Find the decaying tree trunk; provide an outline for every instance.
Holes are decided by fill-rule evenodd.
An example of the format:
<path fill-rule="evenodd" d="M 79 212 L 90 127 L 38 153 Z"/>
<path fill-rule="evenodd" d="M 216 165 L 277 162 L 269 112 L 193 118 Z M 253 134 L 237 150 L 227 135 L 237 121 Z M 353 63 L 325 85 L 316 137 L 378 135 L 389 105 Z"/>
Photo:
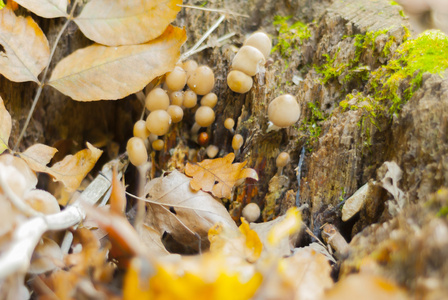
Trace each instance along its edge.
<path fill-rule="evenodd" d="M 437 286 L 448 288 L 445 256 L 443 249 L 448 243 L 446 237 L 437 243 L 435 236 L 448 231 L 447 220 L 429 221 L 445 203 L 439 194 L 421 218 L 417 213 L 432 194 L 448 184 L 448 122 L 448 81 L 438 75 L 425 74 L 421 86 L 396 115 L 388 114 L 369 119 L 365 110 L 344 110 L 339 105 L 349 94 L 373 97 L 370 82 L 372 72 L 386 64 L 406 37 L 409 24 L 400 12 L 400 7 L 391 5 L 387 0 L 366 1 L 362 0 L 320 1 L 304 0 L 290 1 L 244 1 L 216 0 L 208 2 L 208 6 L 229 11 L 228 17 L 209 40 L 210 45 L 216 44 L 216 38 L 230 32 L 237 33 L 228 44 L 208 49 L 192 58 L 213 67 L 216 79 L 215 92 L 219 99 L 216 111 L 216 121 L 208 130 L 211 136 L 211 144 L 217 145 L 223 153 L 231 152 L 232 135 L 223 125 L 225 119 L 231 117 L 237 121 L 236 132 L 244 136 L 246 142 L 236 160 L 245 161 L 259 173 L 259 182 L 250 181 L 236 190 L 230 208 L 233 217 L 237 220 L 245 203 L 256 202 L 263 210 L 263 220 L 270 220 L 286 210 L 289 206 L 307 204 L 303 212 L 304 221 L 316 235 L 320 234 L 320 227 L 327 222 L 335 224 L 347 239 L 362 231 L 352 242 L 352 251 L 343 266 L 344 275 L 360 267 L 358 262 L 378 250 L 390 255 L 388 245 L 380 245 L 379 241 L 389 238 L 393 230 L 400 233 L 395 243 L 416 265 L 388 256 L 379 272 L 397 267 L 403 272 L 412 268 L 412 275 L 394 272 L 385 274 L 414 289 L 418 286 L 424 289 L 431 272 L 438 277 Z M 126 139 L 131 135 L 132 125 L 139 116 L 143 106 L 133 95 L 124 100 L 81 103 L 73 101 L 47 86 L 36 111 L 23 147 L 38 141 L 53 144 L 61 140 L 71 140 L 78 149 L 87 141 L 120 146 L 120 152 L 124 150 Z M 231 92 L 226 85 L 226 79 L 235 50 L 233 46 L 241 46 L 247 33 L 261 29 L 276 37 L 278 33 L 272 23 L 275 15 L 293 15 L 292 21 L 312 22 L 308 25 L 311 37 L 300 44 L 290 46 L 294 49 L 288 58 L 273 52 L 265 71 L 254 78 L 254 86 L 249 93 L 242 95 Z M 28 112 L 35 89 L 34 83 L 13 84 L 0 75 L 0 93 L 13 117 L 14 125 L 12 136 L 16 138 Z M 296 95 L 302 108 L 302 116 L 297 126 L 267 133 L 267 107 L 270 101 L 284 92 Z M 166 151 L 152 156 L 160 170 L 179 165 L 179 154 L 188 155 L 188 148 L 200 148 L 189 136 L 192 121 L 174 127 L 173 134 L 167 137 Z M 383 174 L 377 170 L 387 161 L 395 161 L 404 173 L 398 187 L 405 192 L 406 206 L 395 218 L 385 204 L 391 197 L 379 184 Z M 176 23 L 186 28 L 189 39 L 184 49 L 190 48 L 219 17 L 219 13 L 186 8 L 182 10 Z M 367 182 L 371 185 L 365 206 L 352 221 L 342 222 L 339 204 Z M 58 60 L 74 50 L 89 43 L 72 25 L 64 36 L 54 60 Z M 429 242 L 432 250 L 440 252 L 432 264 L 429 260 L 421 261 L 413 252 L 412 245 L 422 246 Z M 326 81 L 319 69 L 333 58 L 333 65 L 351 65 L 352 69 L 347 68 Z M 276 176 L 275 158 L 282 151 L 290 152 L 292 160 L 281 176 Z M 51 43 L 62 22 L 39 20 Z M 373 38 L 371 45 L 359 48 L 355 35 L 367 35 L 370 31 Z M 296 170 L 303 147 L 306 150 L 298 188 Z M 313 106 L 321 112 L 322 119 L 313 119 Z M 318 126 L 320 134 L 312 135 L 308 126 Z M 420 235 L 414 244 L 407 243 L 417 231 Z M 197 5 L 199 1 L 185 1 L 191 5 Z M 417 263 L 423 264 L 422 269 L 417 270 Z M 414 228 L 409 223 L 409 218 L 415 222 Z M 372 227 L 376 222 L 387 222 Z M 248 16 L 233 15 L 229 12 Z"/>

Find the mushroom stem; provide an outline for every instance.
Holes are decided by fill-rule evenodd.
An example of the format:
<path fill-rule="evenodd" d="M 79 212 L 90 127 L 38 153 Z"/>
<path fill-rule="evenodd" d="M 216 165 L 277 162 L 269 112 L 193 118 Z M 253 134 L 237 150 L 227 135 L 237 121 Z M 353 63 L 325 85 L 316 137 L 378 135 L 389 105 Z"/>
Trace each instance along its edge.
<path fill-rule="evenodd" d="M 191 129 L 191 133 L 194 137 L 195 136 L 197 135 L 199 130 L 200 130 L 201 126 L 195 122 Z"/>
<path fill-rule="evenodd" d="M 281 129 L 281 127 L 279 127 L 274 124 L 270 121 L 268 123 L 268 127 L 266 131 L 266 133 L 269 133 L 271 131 L 277 131 Z"/>
<path fill-rule="evenodd" d="M 137 165 L 138 177 L 138 181 L 136 195 L 139 197 L 135 199 L 144 198 L 145 196 L 145 192 L 144 192 L 146 181 L 146 175 L 151 168 L 153 164 L 149 161 L 142 165 L 138 166 Z M 143 223 L 145 215 L 146 210 L 145 207 L 146 202 L 141 200 L 137 200 L 137 212 L 134 221 L 134 227 L 136 228 Z"/>

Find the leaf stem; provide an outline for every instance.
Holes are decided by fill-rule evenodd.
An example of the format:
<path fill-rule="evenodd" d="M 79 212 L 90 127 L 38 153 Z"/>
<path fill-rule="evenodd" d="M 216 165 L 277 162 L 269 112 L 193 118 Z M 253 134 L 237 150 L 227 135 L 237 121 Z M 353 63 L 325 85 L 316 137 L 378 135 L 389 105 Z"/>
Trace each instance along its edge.
<path fill-rule="evenodd" d="M 29 113 L 26 120 L 19 137 L 14 146 L 13 151 L 17 151 L 18 146 L 22 139 L 25 133 L 30 121 L 42 91 L 45 84 L 46 79 L 50 64 L 54 55 L 57 46 L 63 34 L 71 21 L 72 21 L 74 12 L 78 4 L 76 0 L 65 23 L 59 32 L 54 42 L 47 65 L 44 71 L 42 78 L 40 82 Z"/>

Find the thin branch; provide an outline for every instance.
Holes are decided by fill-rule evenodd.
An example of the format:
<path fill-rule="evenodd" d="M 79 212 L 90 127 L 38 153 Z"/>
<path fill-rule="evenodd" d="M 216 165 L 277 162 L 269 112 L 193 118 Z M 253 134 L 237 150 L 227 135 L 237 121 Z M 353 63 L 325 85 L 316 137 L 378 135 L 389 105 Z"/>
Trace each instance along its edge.
<path fill-rule="evenodd" d="M 234 32 L 231 33 L 227 34 L 217 39 L 218 46 L 220 46 L 222 42 L 227 41 L 225 40 L 229 39 L 235 35 L 237 34 Z M 196 51 L 190 52 L 189 51 L 188 56 L 191 56 L 213 46 L 209 45 L 204 45 L 194 50 Z M 183 58 L 186 59 L 187 57 Z"/>
<path fill-rule="evenodd" d="M 70 14 L 65 23 L 59 32 L 54 42 L 50 55 L 49 59 L 43 74 L 42 79 L 39 84 L 38 88 L 31 107 L 24 125 L 18 139 L 15 144 L 13 150 L 17 151 L 18 146 L 22 139 L 25 133 L 30 121 L 38 101 L 43 89 L 46 80 L 49 67 L 57 47 L 58 43 L 69 24 L 72 20 L 74 11 L 78 4 L 78 1 L 76 1 L 71 9 Z"/>
<path fill-rule="evenodd" d="M 110 188 L 112 173 L 109 169 L 102 173 L 106 175 L 98 175 L 84 191 L 75 203 L 59 213 L 48 215 L 43 215 L 34 217 L 22 223 L 15 230 L 13 234 L 10 247 L 0 255 L 0 280 L 16 272 L 24 273 L 28 270 L 34 249 L 44 233 L 49 230 L 61 230 L 66 229 L 81 222 L 85 217 L 85 213 L 82 204 L 87 203 L 91 205 L 95 204 L 106 192 Z"/>
<path fill-rule="evenodd" d="M 199 40 L 192 48 L 183 54 L 182 53 L 181 60 L 182 61 L 184 60 L 191 55 L 191 53 L 194 53 L 208 37 L 224 20 L 225 19 L 225 15 L 221 15 L 220 17 L 212 26 Z"/>
<path fill-rule="evenodd" d="M 208 8 L 196 6 L 188 5 L 177 5 L 180 7 L 186 8 L 190 8 L 200 10 L 213 12 L 217 12 L 223 14 L 227 14 L 240 17 L 249 18 L 250 16 L 243 14 L 236 13 L 229 10 L 221 9 Z"/>

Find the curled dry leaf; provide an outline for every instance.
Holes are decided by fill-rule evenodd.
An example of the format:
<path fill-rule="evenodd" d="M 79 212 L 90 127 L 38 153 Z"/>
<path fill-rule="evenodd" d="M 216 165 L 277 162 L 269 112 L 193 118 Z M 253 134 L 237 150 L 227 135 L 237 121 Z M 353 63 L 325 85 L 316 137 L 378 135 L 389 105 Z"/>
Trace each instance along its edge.
<path fill-rule="evenodd" d="M 42 17 L 47 18 L 67 17 L 67 0 L 15 0 L 15 2 L 36 14 Z"/>
<path fill-rule="evenodd" d="M 90 39 L 98 43 L 110 46 L 140 44 L 156 38 L 161 35 L 169 24 L 175 19 L 177 14 L 182 8 L 177 5 L 182 4 L 182 0 L 130 0 L 126 1 L 96 0 L 92 0 L 86 4 L 79 16 L 74 20 L 84 34 Z"/>
<path fill-rule="evenodd" d="M 399 209 L 402 209 L 405 203 L 405 195 L 403 191 L 398 187 L 398 181 L 400 181 L 402 177 L 402 171 L 398 165 L 394 162 L 385 162 L 381 168 L 382 169 L 386 169 L 387 171 L 382 180 L 383 188 L 387 190 L 388 192 L 392 194 L 398 205 Z"/>
<path fill-rule="evenodd" d="M 30 268 L 28 269 L 28 273 L 35 274 L 40 274 L 54 269 L 57 267 L 62 265 L 63 254 L 58 244 L 54 241 L 44 236 L 35 249 L 31 261 Z"/>
<path fill-rule="evenodd" d="M 73 155 L 68 155 L 61 161 L 55 164 L 51 167 L 47 167 L 46 165 L 57 150 L 54 148 L 40 144 L 32 146 L 19 155 L 20 157 L 28 163 L 28 164 L 34 171 L 47 173 L 53 177 L 55 181 L 61 181 L 68 190 L 73 191 L 77 189 L 81 183 L 81 182 L 94 166 L 101 155 L 102 151 L 96 148 L 87 142 L 87 149 L 82 150 Z"/>
<path fill-rule="evenodd" d="M 209 244 L 207 237 L 209 229 L 215 224 L 219 222 L 224 226 L 233 229 L 238 229 L 224 206 L 209 194 L 201 191 L 195 191 L 190 188 L 190 183 L 191 179 L 178 171 L 174 171 L 167 176 L 150 180 L 145 188 L 145 192 L 149 200 L 162 204 L 163 206 L 149 202 L 147 205 L 146 223 L 162 233 L 167 232 L 178 242 L 193 249 L 198 249 L 199 241 L 195 234 L 197 234 L 201 239 L 202 248 L 205 249 Z"/>
<path fill-rule="evenodd" d="M 0 10 L 0 46 L 2 46 L 2 51 L 0 51 L 0 73 L 10 80 L 17 82 L 33 81 L 39 83 L 38 76 L 48 63 L 50 55 L 49 43 L 42 31 L 35 21 L 30 17 L 25 18 L 21 16 L 17 17 L 10 8 L 6 7 Z"/>
<path fill-rule="evenodd" d="M 4 152 L 5 150 L 9 148 L 8 143 L 11 131 L 12 126 L 11 117 L 9 113 L 6 109 L 2 98 L 0 96 L 0 154 Z"/>
<path fill-rule="evenodd" d="M 180 56 L 180 48 L 187 38 L 185 30 L 170 25 L 161 36 L 156 39 L 144 44 L 127 46 L 109 47 L 97 44 L 78 50 L 60 61 L 55 68 L 48 84 L 77 101 L 113 100 L 119 99 L 143 89 L 153 79 L 173 69 Z"/>
<path fill-rule="evenodd" d="M 243 169 L 246 164 L 246 162 L 232 164 L 235 157 L 234 153 L 230 153 L 222 158 L 212 159 L 208 159 L 196 164 L 187 163 L 185 170 L 185 174 L 193 178 L 190 184 L 191 188 L 196 191 L 202 189 L 203 191 L 210 192 L 217 197 L 222 198 L 230 198 L 232 190 L 239 180 L 247 178 L 258 180 L 258 176 L 255 170 L 250 168 Z"/>
<path fill-rule="evenodd" d="M 57 199 L 50 193 L 46 191 L 38 189 L 34 189 L 26 192 L 24 196 L 24 201 L 33 209 L 44 214 L 52 214 L 60 212 L 60 208 Z"/>

